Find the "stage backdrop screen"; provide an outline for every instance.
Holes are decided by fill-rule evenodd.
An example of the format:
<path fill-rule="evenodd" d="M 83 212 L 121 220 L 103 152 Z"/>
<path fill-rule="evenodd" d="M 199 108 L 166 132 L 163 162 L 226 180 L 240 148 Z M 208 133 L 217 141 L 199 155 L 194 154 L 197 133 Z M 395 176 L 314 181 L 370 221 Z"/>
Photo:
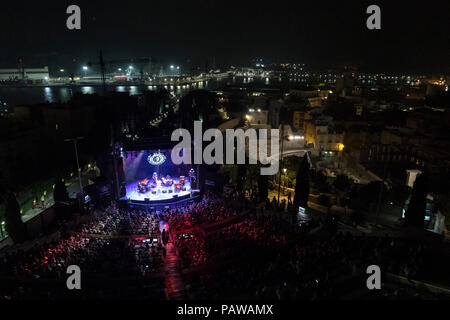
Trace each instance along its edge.
<path fill-rule="evenodd" d="M 183 164 L 179 165 L 175 165 L 171 160 L 171 150 L 168 149 L 162 150 L 158 149 L 154 150 L 124 151 L 122 155 L 123 159 L 123 166 L 125 178 L 125 182 L 129 183 L 142 180 L 146 178 L 151 179 L 155 171 L 159 177 L 170 175 L 171 177 L 188 176 L 188 173 L 192 166 Z"/>

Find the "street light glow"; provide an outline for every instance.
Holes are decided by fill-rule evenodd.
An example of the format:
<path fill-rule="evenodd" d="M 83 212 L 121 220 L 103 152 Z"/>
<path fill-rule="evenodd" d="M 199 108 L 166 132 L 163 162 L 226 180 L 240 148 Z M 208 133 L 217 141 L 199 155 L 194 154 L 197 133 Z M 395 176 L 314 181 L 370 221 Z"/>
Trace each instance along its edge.
<path fill-rule="evenodd" d="M 83 70 L 86 70 L 84 71 L 88 70 L 88 67 L 87 66 L 83 66 Z"/>

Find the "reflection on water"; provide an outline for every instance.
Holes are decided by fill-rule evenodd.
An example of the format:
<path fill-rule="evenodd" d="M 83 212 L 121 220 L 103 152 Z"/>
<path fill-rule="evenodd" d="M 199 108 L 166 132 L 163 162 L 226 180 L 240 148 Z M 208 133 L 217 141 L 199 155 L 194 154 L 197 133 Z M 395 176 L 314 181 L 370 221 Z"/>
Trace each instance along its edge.
<path fill-rule="evenodd" d="M 61 99 L 62 101 L 66 101 L 70 100 L 70 98 L 72 95 L 72 89 L 66 88 L 62 88 L 61 93 Z"/>
<path fill-rule="evenodd" d="M 6 101 L 11 106 L 18 105 L 43 103 L 48 102 L 67 102 L 72 97 L 78 93 L 87 94 L 97 94 L 102 95 L 103 91 L 102 86 L 67 86 L 61 87 L 57 86 L 49 87 L 0 87 L 0 101 Z M 260 83 L 262 86 L 271 84 L 269 78 L 236 77 L 220 80 L 212 80 L 196 82 L 189 84 L 169 84 L 163 87 L 174 95 L 182 95 L 187 93 L 191 90 L 206 89 L 213 89 L 228 84 L 239 84 Z M 155 85 L 137 86 L 108 86 L 106 91 L 127 92 L 131 95 L 139 94 L 146 90 L 155 91 L 162 87 Z M 282 82 L 281 77 L 277 81 Z"/>
<path fill-rule="evenodd" d="M 46 101 L 53 102 L 53 92 L 50 87 L 45 87 L 44 90 L 44 96 Z"/>
<path fill-rule="evenodd" d="M 16 88 L 12 87 L 0 87 L 0 101 L 6 101 L 9 106 L 30 104 L 60 102 L 67 102 L 72 97 L 78 93 L 87 94 L 103 94 L 103 90 L 101 86 L 86 86 L 60 87 L 54 86 L 52 87 L 20 87 Z M 120 92 L 127 92 L 131 95 L 139 94 L 146 90 L 155 91 L 162 87 L 154 85 L 142 86 L 125 86 L 109 86 L 106 91 L 111 92 L 111 91 Z M 175 95 L 180 95 L 185 94 L 192 88 L 203 88 L 203 84 L 201 83 L 197 86 L 183 85 L 179 86 L 175 85 L 165 85 L 164 88 Z"/>
<path fill-rule="evenodd" d="M 131 95 L 136 95 L 138 92 L 138 90 L 136 86 L 131 86 L 130 89 L 130 91 L 129 91 Z"/>
<path fill-rule="evenodd" d="M 84 86 L 81 88 L 81 92 L 84 94 L 90 94 L 94 93 L 94 91 L 93 87 L 88 86 Z"/>

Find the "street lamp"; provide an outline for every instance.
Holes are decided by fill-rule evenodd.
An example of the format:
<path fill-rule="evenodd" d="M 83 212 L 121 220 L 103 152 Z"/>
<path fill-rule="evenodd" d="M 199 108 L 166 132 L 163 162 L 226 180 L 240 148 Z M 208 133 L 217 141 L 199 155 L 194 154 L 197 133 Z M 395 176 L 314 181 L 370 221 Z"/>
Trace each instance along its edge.
<path fill-rule="evenodd" d="M 83 66 L 82 68 L 84 71 L 84 75 L 86 78 L 86 75 L 88 68 L 87 66 Z"/>
<path fill-rule="evenodd" d="M 281 125 L 281 155 L 279 156 L 280 158 L 280 166 L 284 165 L 283 164 L 284 142 L 285 140 L 288 141 L 289 141 L 289 136 L 285 136 L 284 133 L 284 125 Z M 281 170 L 279 170 L 278 187 L 278 205 L 280 204 L 280 200 L 281 182 Z"/>
<path fill-rule="evenodd" d="M 339 153 L 338 156 L 338 169 L 340 169 L 340 163 L 342 155 L 342 151 L 343 151 L 345 146 L 344 145 L 343 143 L 339 143 L 338 146 Z"/>
<path fill-rule="evenodd" d="M 82 201 L 84 201 L 84 195 L 82 183 L 81 174 L 81 170 L 80 168 L 78 155 L 77 144 L 78 140 L 81 140 L 85 138 L 83 137 L 78 137 L 74 138 L 66 139 L 63 141 L 68 142 L 72 141 L 74 144 L 75 155 L 78 172 L 79 181 L 80 191 L 82 197 Z"/>
<path fill-rule="evenodd" d="M 63 73 L 64 71 L 64 69 L 60 69 L 60 72 Z"/>

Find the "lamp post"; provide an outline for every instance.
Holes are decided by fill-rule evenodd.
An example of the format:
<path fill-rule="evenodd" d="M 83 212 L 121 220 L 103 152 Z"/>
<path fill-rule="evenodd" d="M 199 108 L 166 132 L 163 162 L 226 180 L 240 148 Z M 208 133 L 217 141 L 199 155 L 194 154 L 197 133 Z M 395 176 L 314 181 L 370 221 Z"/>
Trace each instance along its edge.
<path fill-rule="evenodd" d="M 287 168 L 283 168 L 283 176 L 284 174 L 283 183 L 283 194 L 286 195 L 286 188 L 287 184 L 286 181 L 287 177 L 286 172 L 287 174 Z"/>
<path fill-rule="evenodd" d="M 84 76 L 85 78 L 87 73 L 88 67 L 87 66 L 84 66 L 82 67 L 84 71 Z"/>
<path fill-rule="evenodd" d="M 80 191 L 82 198 L 83 201 L 84 199 L 84 195 L 82 183 L 81 174 L 81 170 L 80 168 L 78 155 L 77 144 L 78 140 L 81 140 L 85 138 L 83 137 L 78 137 L 74 138 L 66 139 L 63 141 L 68 142 L 73 142 L 74 146 L 76 162 L 77 166 L 79 181 Z"/>
<path fill-rule="evenodd" d="M 283 165 L 283 161 L 284 145 L 284 140 L 288 140 L 289 142 L 289 138 L 288 136 L 284 136 L 284 125 L 282 125 L 281 142 L 281 148 L 280 163 L 280 167 L 284 166 Z M 278 206 L 280 203 L 280 197 L 281 179 L 281 170 L 279 170 L 278 189 Z"/>
<path fill-rule="evenodd" d="M 343 143 L 339 143 L 338 146 L 339 153 L 338 156 L 338 169 L 340 169 L 340 163 L 342 155 L 342 153 L 344 149 L 344 147 L 345 147 Z"/>

